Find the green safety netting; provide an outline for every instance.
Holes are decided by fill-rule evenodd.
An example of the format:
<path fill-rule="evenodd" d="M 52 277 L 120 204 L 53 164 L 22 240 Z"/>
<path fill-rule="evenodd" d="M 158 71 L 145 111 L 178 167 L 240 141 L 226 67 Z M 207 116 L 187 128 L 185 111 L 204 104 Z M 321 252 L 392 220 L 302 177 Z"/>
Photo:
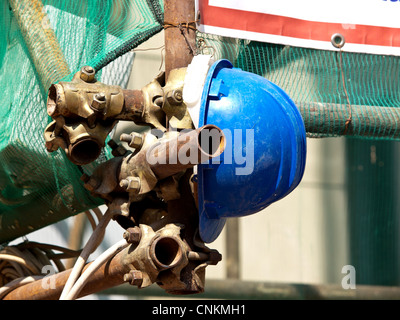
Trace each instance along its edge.
<path fill-rule="evenodd" d="M 400 139 L 400 128 L 398 124 L 400 117 L 400 81 L 399 77 L 400 65 L 400 56 L 378 55 L 332 51 L 317 50 L 222 37 L 208 34 L 198 34 L 197 40 L 201 48 L 214 55 L 214 59 L 225 58 L 231 61 L 235 67 L 261 75 L 273 82 L 285 90 L 298 106 L 304 120 L 308 136 L 332 136 L 345 135 L 371 138 Z M 345 121 L 351 119 L 347 126 Z"/>
<path fill-rule="evenodd" d="M 400 213 L 400 192 L 398 159 L 400 155 L 400 57 L 396 56 L 327 51 L 302 48 L 224 37 L 208 34 L 198 33 L 197 42 L 201 52 L 213 54 L 215 59 L 225 58 L 231 61 L 235 67 L 264 76 L 285 90 L 300 109 L 309 137 L 323 137 L 346 136 L 345 145 L 345 184 L 339 187 L 346 193 L 347 213 L 347 222 L 344 230 L 332 230 L 330 241 L 335 241 L 335 237 L 349 236 L 347 263 L 354 266 L 357 273 L 356 284 L 381 285 L 400 285 Z M 334 196 L 326 204 L 323 215 L 336 215 L 329 206 L 331 201 L 338 201 Z M 330 180 L 324 182 L 328 191 Z M 336 253 L 326 252 L 327 257 Z M 336 277 L 340 270 L 336 270 Z"/>
<path fill-rule="evenodd" d="M 0 243 L 9 241 L 37 229 L 101 204 L 99 200 L 90 196 L 79 179 L 83 171 L 91 171 L 92 167 L 79 168 L 71 163 L 61 151 L 50 154 L 46 151 L 43 136 L 44 130 L 49 121 L 46 109 L 47 91 L 52 82 L 71 79 L 73 74 L 86 64 L 97 69 L 97 79 L 105 83 L 123 86 L 127 85 L 134 54 L 131 50 L 158 32 L 162 30 L 163 13 L 162 0 L 89 0 L 83 1 L 43 0 L 11 0 L 0 3 L 0 90 L 2 94 L 0 112 Z M 107 150 L 99 161 L 107 159 Z"/>

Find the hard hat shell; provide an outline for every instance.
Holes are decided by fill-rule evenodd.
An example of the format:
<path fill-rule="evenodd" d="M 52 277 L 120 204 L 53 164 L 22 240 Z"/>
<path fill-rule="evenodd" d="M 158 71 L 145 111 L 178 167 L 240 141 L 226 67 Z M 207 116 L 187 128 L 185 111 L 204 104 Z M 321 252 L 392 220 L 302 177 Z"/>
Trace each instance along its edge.
<path fill-rule="evenodd" d="M 289 194 L 300 182 L 304 172 L 306 156 L 306 137 L 304 123 L 297 107 L 283 90 L 263 77 L 233 67 L 229 60 L 219 60 L 210 67 L 205 82 L 200 105 L 199 127 L 208 124 L 214 124 L 224 131 L 226 140 L 226 147 L 217 164 L 212 160 L 197 167 L 200 236 L 205 243 L 213 242 L 220 234 L 228 217 L 240 217 L 256 213 Z"/>

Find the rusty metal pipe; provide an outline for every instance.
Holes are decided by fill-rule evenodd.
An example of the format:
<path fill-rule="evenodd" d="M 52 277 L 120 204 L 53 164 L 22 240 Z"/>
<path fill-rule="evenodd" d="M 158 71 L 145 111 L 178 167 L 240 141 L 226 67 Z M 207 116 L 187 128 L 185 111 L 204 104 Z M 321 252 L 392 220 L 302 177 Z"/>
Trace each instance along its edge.
<path fill-rule="evenodd" d="M 150 256 L 155 264 L 162 270 L 164 270 L 175 267 L 177 265 L 182 261 L 183 255 L 183 249 L 178 241 L 172 237 L 164 236 L 154 239 L 154 240 L 150 247 Z"/>
<path fill-rule="evenodd" d="M 83 77 L 85 68 L 76 74 L 72 82 L 62 82 L 51 86 L 48 93 L 47 106 L 47 112 L 54 120 L 45 130 L 46 149 L 50 152 L 62 147 L 72 162 L 79 165 L 91 163 L 98 158 L 105 143 L 106 138 L 118 120 L 132 120 L 138 123 L 142 122 L 144 111 L 144 93 L 140 90 L 124 90 L 116 86 L 109 86 L 96 82 L 94 78 L 89 80 Z M 104 102 L 98 101 L 98 96 L 103 96 Z"/>
<path fill-rule="evenodd" d="M 234 279 L 207 279 L 207 289 L 202 293 L 196 295 L 196 299 L 215 299 L 238 300 L 400 300 L 400 288 L 395 286 L 383 286 L 357 285 L 356 289 L 343 289 L 341 285 L 333 284 L 308 284 L 286 283 L 254 281 L 246 281 Z M 123 285 L 104 291 L 99 294 L 112 295 L 110 294 L 126 295 L 130 297 L 168 297 L 168 293 L 156 286 L 149 287 L 145 290 L 139 290 L 127 285 Z"/>
<path fill-rule="evenodd" d="M 123 90 L 124 100 L 124 104 L 122 112 L 116 116 L 115 120 L 130 120 L 136 122 L 134 123 L 142 122 L 145 107 L 144 96 L 142 90 L 127 90 Z"/>
<path fill-rule="evenodd" d="M 52 152 L 56 150 L 60 147 L 65 151 L 67 156 L 74 164 L 81 165 L 87 164 L 97 159 L 101 152 L 101 149 L 105 146 L 105 141 L 109 133 L 115 125 L 115 121 L 98 123 L 95 127 L 91 128 L 86 121 L 79 119 L 67 123 L 64 121 L 59 125 L 56 121 L 64 118 L 60 115 L 56 120 L 52 122 L 46 127 L 44 135 L 46 142 L 46 147 L 49 152 Z M 60 134 L 56 135 L 57 131 Z"/>
<path fill-rule="evenodd" d="M 68 151 L 67 155 L 72 162 L 78 165 L 83 165 L 88 164 L 92 162 L 97 159 L 101 152 L 103 146 L 97 140 L 92 138 L 88 135 L 89 136 L 80 140 L 75 143 L 70 143 L 68 147 Z"/>
<path fill-rule="evenodd" d="M 95 115 L 96 109 L 90 106 L 92 103 L 92 96 L 94 97 L 96 93 L 103 93 L 111 90 L 111 98 L 120 92 L 123 97 L 123 101 L 116 101 L 123 106 L 116 106 L 116 112 L 113 110 L 111 117 L 116 120 L 130 120 L 134 121 L 141 120 L 144 110 L 144 95 L 142 90 L 126 90 L 116 86 L 110 86 L 102 84 L 98 82 L 97 86 L 92 83 L 87 83 L 80 81 L 80 85 L 69 83 L 60 83 L 51 85 L 48 92 L 47 105 L 47 111 L 50 116 L 54 118 L 60 115 L 70 118 L 76 118 L 79 116 L 85 118 L 89 118 Z M 109 109 L 113 109 L 113 99 L 111 99 Z"/>
<path fill-rule="evenodd" d="M 195 1 L 191 0 L 164 0 L 164 22 L 166 26 L 165 29 L 165 66 L 166 78 L 168 79 L 169 74 L 172 69 L 187 67 L 190 63 L 195 53 L 196 43 L 195 39 L 196 33 L 194 26 L 195 16 Z"/>
<path fill-rule="evenodd" d="M 43 5 L 42 1 L 38 0 L 8 0 L 10 4 L 29 53 L 39 77 L 43 89 L 47 90 L 51 84 L 66 76 L 70 73 L 69 67 L 66 61 L 53 29 L 51 27 L 50 22 Z"/>
<path fill-rule="evenodd" d="M 168 139 L 155 145 L 148 150 L 147 159 L 154 174 L 160 179 L 170 176 L 189 168 L 192 168 L 196 165 L 218 156 L 224 151 L 225 145 L 225 137 L 221 129 L 214 125 L 206 125 L 198 129 L 183 133 L 172 139 Z"/>
<path fill-rule="evenodd" d="M 122 263 L 122 259 L 127 253 L 130 248 L 129 246 L 116 255 L 105 264 L 98 269 L 90 278 L 77 297 L 81 297 L 96 293 L 100 291 L 114 287 L 124 283 L 124 274 L 130 271 L 129 267 Z M 67 281 L 72 269 L 67 270 L 45 278 L 46 284 L 52 284 L 49 289 L 44 289 L 43 284 L 43 280 L 38 280 L 15 289 L 6 295 L 2 300 L 58 300 Z M 88 268 L 91 263 L 88 263 L 83 270 L 82 273 Z"/>
<path fill-rule="evenodd" d="M 195 19 L 195 1 L 191 0 L 164 0 L 164 23 L 167 27 L 165 29 L 165 79 L 167 84 L 169 80 L 171 70 L 179 68 L 186 68 L 191 62 L 196 50 L 196 31 L 190 27 Z M 196 251 L 197 245 L 194 240 L 198 229 L 198 211 L 192 195 L 190 180 L 192 176 L 193 170 L 189 167 L 179 181 L 179 192 L 181 195 L 180 199 L 172 200 L 168 201 L 168 211 L 167 220 L 174 222 L 178 222 L 185 225 L 184 240 L 193 251 Z M 189 264 L 181 271 L 181 278 L 185 280 L 185 287 L 177 290 L 170 290 L 167 292 L 179 294 L 196 293 L 203 292 L 205 280 L 205 268 L 199 268 L 198 261 L 189 261 Z M 160 174 L 166 169 L 164 165 L 154 169 Z M 181 27 L 186 22 L 186 29 Z"/>

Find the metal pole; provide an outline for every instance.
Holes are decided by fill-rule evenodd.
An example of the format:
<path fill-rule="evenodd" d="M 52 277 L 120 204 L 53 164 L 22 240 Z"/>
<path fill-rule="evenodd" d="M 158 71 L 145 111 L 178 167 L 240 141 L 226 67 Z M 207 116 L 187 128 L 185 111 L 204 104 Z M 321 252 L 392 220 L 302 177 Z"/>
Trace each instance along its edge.
<path fill-rule="evenodd" d="M 194 0 L 164 0 L 164 13 L 165 35 L 165 68 L 166 80 L 168 77 L 170 70 L 177 68 L 187 67 L 193 57 L 196 40 L 195 39 L 196 33 L 192 26 L 195 20 L 195 5 Z"/>
<path fill-rule="evenodd" d="M 31 58 L 34 64 L 44 90 L 47 91 L 51 84 L 68 75 L 70 71 L 58 42 L 58 40 L 51 26 L 41 1 L 39 0 L 8 0 L 17 22 L 23 36 Z"/>
<path fill-rule="evenodd" d="M 222 299 L 233 300 L 237 299 L 246 300 L 254 299 L 265 300 L 379 300 L 400 300 L 400 287 L 372 286 L 365 286 L 357 285 L 356 289 L 343 289 L 340 285 L 326 284 L 316 285 L 304 284 L 276 283 L 249 281 L 244 281 L 229 279 L 222 280 L 207 280 L 207 287 L 204 293 L 199 294 L 193 297 L 199 299 Z M 112 294 L 125 295 L 139 297 L 151 296 L 156 297 L 171 297 L 158 287 L 153 285 L 142 290 L 139 290 L 128 285 L 122 285 L 99 293 L 100 294 Z"/>
<path fill-rule="evenodd" d="M 194 0 L 164 0 L 165 50 L 165 74 L 167 83 L 170 71 L 174 69 L 187 67 L 191 62 L 194 55 L 195 41 L 196 34 L 193 25 L 195 28 L 195 4 Z M 181 178 L 179 182 L 179 192 L 182 198 L 175 200 L 168 201 L 168 213 L 167 218 L 170 223 L 179 222 L 185 226 L 185 240 L 190 248 L 195 248 L 195 238 L 198 228 L 198 211 L 191 190 L 190 181 L 193 171 L 192 169 L 187 169 L 185 173 Z M 198 268 L 198 263 L 192 261 L 181 271 L 181 277 L 185 282 L 185 288 L 172 293 L 180 294 L 195 293 L 204 291 L 205 272 L 205 268 Z"/>
<path fill-rule="evenodd" d="M 5 296 L 3 300 L 58 300 L 72 270 L 70 269 L 63 272 L 58 273 L 40 280 L 24 285 L 15 289 Z M 81 297 L 101 291 L 124 283 L 124 274 L 129 272 L 129 267 L 122 263 L 122 259 L 130 248 L 130 246 L 120 252 L 97 270 L 90 278 L 88 282 L 78 296 Z M 89 267 L 90 263 L 85 266 L 82 272 L 83 272 Z"/>
<path fill-rule="evenodd" d="M 359 105 L 348 106 L 344 105 L 329 103 L 306 102 L 296 103 L 299 109 L 305 124 L 306 132 L 317 136 L 322 134 L 337 135 L 371 137 L 400 138 L 400 130 L 399 126 L 400 118 L 400 109 L 393 107 L 386 107 Z M 345 122 L 349 113 L 349 108 L 351 108 L 352 119 L 347 129 L 345 127 Z"/>

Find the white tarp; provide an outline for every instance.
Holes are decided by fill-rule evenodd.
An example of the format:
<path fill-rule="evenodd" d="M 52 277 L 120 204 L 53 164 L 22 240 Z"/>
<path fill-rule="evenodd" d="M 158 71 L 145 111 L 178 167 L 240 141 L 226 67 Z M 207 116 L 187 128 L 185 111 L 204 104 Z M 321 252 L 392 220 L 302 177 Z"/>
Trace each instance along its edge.
<path fill-rule="evenodd" d="M 197 9 L 200 13 L 200 31 L 230 37 L 327 50 L 339 50 L 331 43 L 332 35 L 341 34 L 345 44 L 340 48 L 344 51 L 396 55 L 400 55 L 400 0 L 337 0 L 333 1 L 311 0 L 196 0 Z"/>

